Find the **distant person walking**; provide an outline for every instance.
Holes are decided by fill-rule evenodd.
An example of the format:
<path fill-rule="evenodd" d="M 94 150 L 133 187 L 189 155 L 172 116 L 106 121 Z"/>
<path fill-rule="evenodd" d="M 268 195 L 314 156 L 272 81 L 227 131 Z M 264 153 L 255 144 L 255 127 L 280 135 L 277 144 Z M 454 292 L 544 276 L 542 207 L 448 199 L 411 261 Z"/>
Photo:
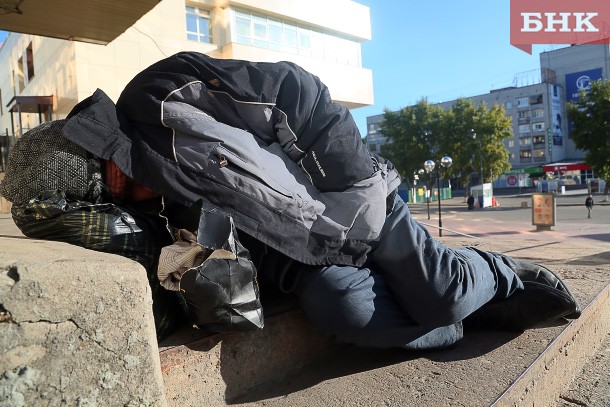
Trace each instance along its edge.
<path fill-rule="evenodd" d="M 593 201 L 592 195 L 588 195 L 587 199 L 586 197 L 585 205 L 588 211 L 588 215 L 587 218 L 591 219 L 591 212 L 594 204 Z"/>

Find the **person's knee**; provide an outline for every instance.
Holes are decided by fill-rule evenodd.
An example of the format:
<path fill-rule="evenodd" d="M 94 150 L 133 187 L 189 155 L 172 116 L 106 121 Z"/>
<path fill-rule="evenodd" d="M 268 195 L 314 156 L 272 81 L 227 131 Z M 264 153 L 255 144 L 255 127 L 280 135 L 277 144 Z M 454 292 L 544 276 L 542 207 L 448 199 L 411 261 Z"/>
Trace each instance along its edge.
<path fill-rule="evenodd" d="M 445 293 L 442 295 L 436 291 L 430 290 L 427 297 L 411 307 L 412 311 L 409 312 L 409 316 L 420 325 L 432 328 L 440 327 L 454 324 L 461 321 L 473 311 L 466 300 L 462 297 Z M 422 293 L 422 297 L 427 295 Z"/>
<path fill-rule="evenodd" d="M 373 281 L 369 274 L 364 270 L 357 270 L 352 267 L 348 270 L 333 266 L 302 277 L 296 291 L 299 298 L 299 304 L 305 313 L 325 336 L 331 336 L 340 339 L 345 336 L 350 337 L 367 329 L 375 309 L 373 305 L 373 299 L 374 295 L 372 287 Z"/>

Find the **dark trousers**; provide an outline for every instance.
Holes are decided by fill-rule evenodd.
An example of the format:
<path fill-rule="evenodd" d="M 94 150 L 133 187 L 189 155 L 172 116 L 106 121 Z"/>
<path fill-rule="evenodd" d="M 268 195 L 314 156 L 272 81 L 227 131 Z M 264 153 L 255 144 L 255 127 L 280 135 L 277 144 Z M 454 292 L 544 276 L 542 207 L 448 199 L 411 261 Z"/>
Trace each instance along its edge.
<path fill-rule="evenodd" d="M 433 239 L 427 231 L 411 217 L 407 205 L 397 196 L 393 210 L 387 218 L 378 243 L 371 252 L 367 264 L 361 268 L 349 266 L 307 267 L 302 271 L 295 290 L 302 308 L 323 334 L 341 341 L 368 347 L 424 349 L 450 346 L 462 338 L 462 320 L 490 300 L 507 297 L 523 286 L 516 274 L 502 262 L 498 255 L 473 248 L 451 249 Z"/>

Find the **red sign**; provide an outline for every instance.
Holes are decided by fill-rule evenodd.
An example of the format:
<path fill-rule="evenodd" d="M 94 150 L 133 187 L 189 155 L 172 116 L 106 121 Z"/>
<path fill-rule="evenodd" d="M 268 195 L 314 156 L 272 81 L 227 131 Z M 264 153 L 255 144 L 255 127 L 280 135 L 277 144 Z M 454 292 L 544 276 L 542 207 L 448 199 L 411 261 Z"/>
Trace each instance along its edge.
<path fill-rule="evenodd" d="M 511 186 L 515 186 L 517 183 L 517 177 L 513 175 L 512 175 L 507 178 L 507 184 Z"/>
<path fill-rule="evenodd" d="M 564 172 L 569 171 L 576 171 L 578 170 L 583 171 L 591 169 L 589 166 L 583 163 L 576 163 L 574 164 L 556 164 L 544 165 L 543 168 L 544 172 L 556 172 L 560 171 Z"/>
<path fill-rule="evenodd" d="M 531 54 L 533 44 L 561 44 L 610 43 L 610 1 L 604 0 L 510 0 L 510 43 L 520 49 Z"/>

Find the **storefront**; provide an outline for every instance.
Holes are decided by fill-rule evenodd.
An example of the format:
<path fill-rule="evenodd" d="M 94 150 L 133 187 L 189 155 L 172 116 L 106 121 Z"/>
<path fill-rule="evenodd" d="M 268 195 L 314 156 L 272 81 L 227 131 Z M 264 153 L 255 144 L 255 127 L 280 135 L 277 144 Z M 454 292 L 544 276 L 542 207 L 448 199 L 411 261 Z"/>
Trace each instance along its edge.
<path fill-rule="evenodd" d="M 543 169 L 548 179 L 552 179 L 563 180 L 567 185 L 572 184 L 584 184 L 589 179 L 595 178 L 594 175 L 589 166 L 583 163 L 557 163 L 553 164 L 544 165 Z"/>

